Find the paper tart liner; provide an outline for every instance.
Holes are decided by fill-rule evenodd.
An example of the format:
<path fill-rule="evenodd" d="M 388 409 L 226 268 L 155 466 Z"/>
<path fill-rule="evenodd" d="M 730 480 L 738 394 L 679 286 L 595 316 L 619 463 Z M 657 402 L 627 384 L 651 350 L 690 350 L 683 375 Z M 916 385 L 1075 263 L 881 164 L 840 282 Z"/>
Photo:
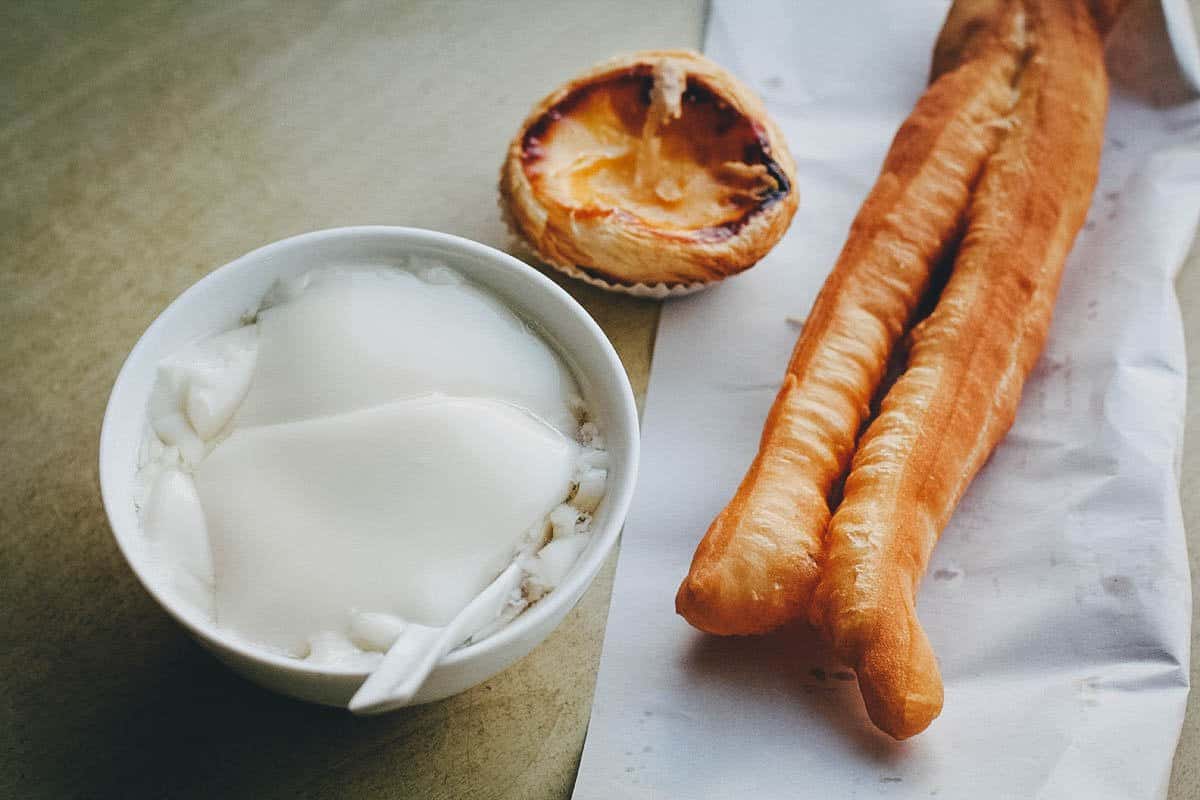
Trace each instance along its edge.
<path fill-rule="evenodd" d="M 596 287 L 612 292 L 626 294 L 641 298 L 662 299 L 690 295 L 707 288 L 720 281 L 715 281 L 670 285 L 661 283 L 650 285 L 639 283 L 628 285 L 611 283 L 588 274 L 573 266 L 542 262 L 562 273 Z"/>

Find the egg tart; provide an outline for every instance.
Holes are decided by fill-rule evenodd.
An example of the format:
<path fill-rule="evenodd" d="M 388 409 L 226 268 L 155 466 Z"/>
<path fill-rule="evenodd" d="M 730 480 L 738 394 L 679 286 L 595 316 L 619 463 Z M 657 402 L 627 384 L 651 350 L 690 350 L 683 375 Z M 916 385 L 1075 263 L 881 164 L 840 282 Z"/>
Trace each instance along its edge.
<path fill-rule="evenodd" d="M 598 65 L 554 91 L 534 108 L 509 146 L 500 181 L 502 207 L 511 229 L 530 245 L 541 260 L 573 276 L 608 289 L 658 296 L 692 291 L 753 266 L 782 238 L 798 205 L 794 164 L 778 127 L 768 117 L 759 99 L 731 74 L 703 56 L 689 51 L 649 51 L 616 58 Z"/>

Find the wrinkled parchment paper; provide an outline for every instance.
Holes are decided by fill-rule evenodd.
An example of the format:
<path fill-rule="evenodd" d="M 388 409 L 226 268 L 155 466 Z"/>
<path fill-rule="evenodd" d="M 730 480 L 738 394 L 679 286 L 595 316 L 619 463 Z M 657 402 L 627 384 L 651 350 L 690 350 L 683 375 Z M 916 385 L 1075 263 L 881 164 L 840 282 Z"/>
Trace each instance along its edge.
<path fill-rule="evenodd" d="M 715 0 L 710 11 L 705 50 L 757 89 L 783 127 L 797 162 L 802 206 L 786 239 L 756 269 L 700 294 L 667 303 L 659 331 L 644 419 L 642 479 L 624 536 L 591 722 L 575 798 L 1145 798 L 1164 797 L 1187 694 L 1191 594 L 1177 487 L 1185 388 L 1184 342 L 1172 280 L 1191 242 L 1200 208 L 1200 103 L 1190 100 L 1189 76 L 1200 75 L 1185 2 L 1143 3 L 1114 32 L 1109 53 L 1114 82 L 1100 185 L 1066 270 L 1049 343 L 1025 391 L 1018 421 L 964 498 L 934 555 L 918 601 L 920 616 L 940 657 L 946 688 L 944 712 L 922 736 L 896 744 L 868 723 L 853 678 L 800 629 L 760 639 L 723 640 L 694 632 L 673 610 L 673 594 L 707 525 L 731 495 L 751 458 L 798 328 L 839 249 L 895 130 L 923 89 L 931 48 L 949 4 L 930 0 L 789 3 Z"/>

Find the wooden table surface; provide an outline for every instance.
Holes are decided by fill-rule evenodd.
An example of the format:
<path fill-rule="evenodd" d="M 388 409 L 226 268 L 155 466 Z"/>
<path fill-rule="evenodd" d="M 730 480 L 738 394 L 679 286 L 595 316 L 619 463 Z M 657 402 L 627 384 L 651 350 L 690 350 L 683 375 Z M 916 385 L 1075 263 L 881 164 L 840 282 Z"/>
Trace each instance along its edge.
<path fill-rule="evenodd" d="M 331 3 L 34 2 L 0 4 L 0 566 L 0 797 L 302 797 L 561 798 L 569 794 L 586 727 L 612 577 L 611 563 L 566 622 L 526 659 L 484 685 L 446 701 L 369 720 L 276 697 L 237 678 L 193 643 L 141 590 L 112 541 L 100 503 L 96 466 L 99 425 L 108 391 L 126 353 L 156 314 L 199 276 L 261 244 L 303 231 L 346 224 L 404 224 L 444 230 L 503 247 L 508 241 L 496 207 L 495 181 L 505 145 L 532 102 L 575 71 L 619 51 L 700 45 L 703 0 L 590 2 L 420 3 L 353 0 Z M 613 338 L 640 398 L 644 392 L 659 308 L 651 302 L 611 296 L 573 283 L 568 286 Z M 1171 797 L 1200 797 L 1200 713 L 1193 702 L 1176 762 Z M 1200 551 L 1200 447 L 1184 454 L 1183 492 L 1193 560 Z M 1192 265 L 1179 280 L 1189 341 L 1200 341 L 1200 271 Z M 1197 442 L 1200 363 L 1192 352 L 1188 436 Z"/>

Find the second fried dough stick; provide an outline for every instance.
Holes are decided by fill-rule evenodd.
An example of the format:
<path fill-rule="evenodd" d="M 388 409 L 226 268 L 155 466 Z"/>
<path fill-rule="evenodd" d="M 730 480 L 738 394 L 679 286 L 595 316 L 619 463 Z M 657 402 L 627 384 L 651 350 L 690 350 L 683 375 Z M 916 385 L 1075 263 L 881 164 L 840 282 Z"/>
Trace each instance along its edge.
<path fill-rule="evenodd" d="M 921 732 L 941 710 L 942 687 L 936 660 L 915 613 L 915 593 L 937 539 L 967 486 L 1014 420 L 1022 388 L 1045 342 L 1064 261 L 1085 216 L 1097 177 L 1108 88 L 1097 29 L 1082 0 L 1027 0 L 1034 56 L 1022 74 L 1010 132 L 987 163 L 969 208 L 966 232 L 948 282 L 932 314 L 914 330 L 908 366 L 884 399 L 879 413 L 858 444 L 841 502 L 828 528 L 827 557 L 813 603 L 813 619 L 845 660 L 855 667 L 869 715 L 877 726 L 898 739 Z"/>
<path fill-rule="evenodd" d="M 938 79 L 923 96 L 896 135 L 879 178 L 852 225 L 848 241 L 818 298 L 795 348 L 784 381 L 765 424 L 758 454 L 732 500 L 714 521 L 697 549 L 689 574 L 679 589 L 675 607 L 691 624 L 707 632 L 726 635 L 761 633 L 805 615 L 817 575 L 817 559 L 830 515 L 828 494 L 845 472 L 859 432 L 893 350 L 927 290 L 937 263 L 956 238 L 968 197 L 983 164 L 1002 133 L 998 123 L 1011 108 L 1014 82 L 1024 54 L 1023 29 L 1017 10 L 1011 8 L 997 25 L 980 37 L 970 59 Z"/>

